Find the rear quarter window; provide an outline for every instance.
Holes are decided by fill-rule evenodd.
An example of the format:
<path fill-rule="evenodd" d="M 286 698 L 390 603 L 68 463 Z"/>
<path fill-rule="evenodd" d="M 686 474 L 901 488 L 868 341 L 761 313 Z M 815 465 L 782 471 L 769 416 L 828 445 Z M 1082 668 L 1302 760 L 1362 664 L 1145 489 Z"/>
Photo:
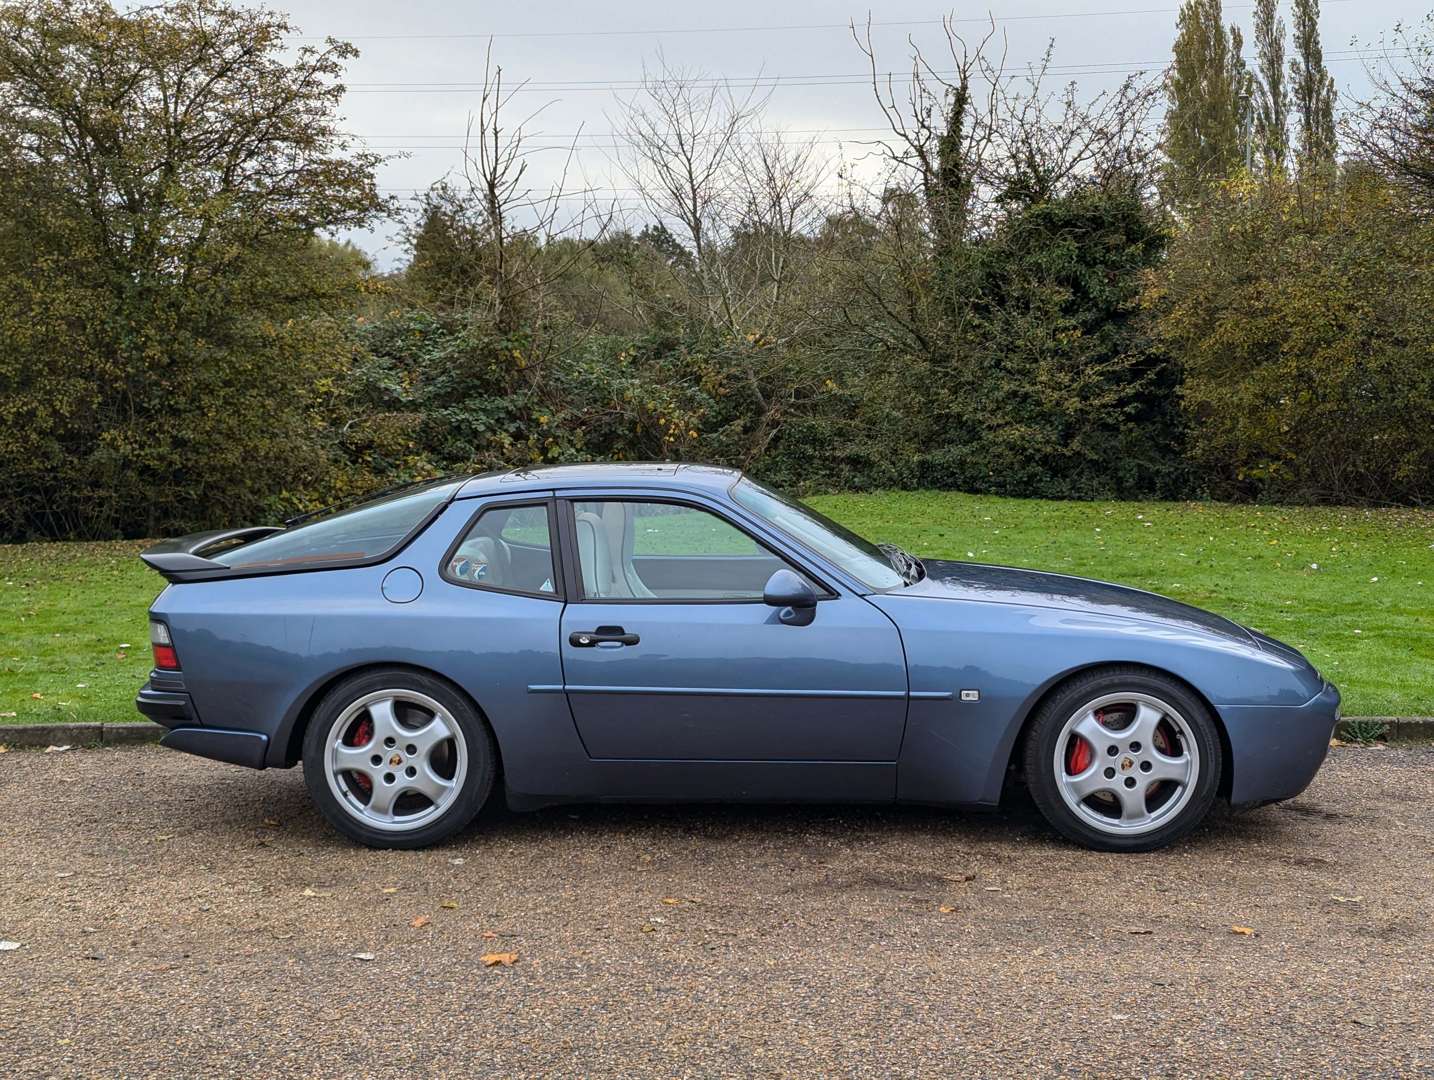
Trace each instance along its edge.
<path fill-rule="evenodd" d="M 233 569 L 271 570 L 294 569 L 362 561 L 379 557 L 401 546 L 460 485 L 462 481 L 445 480 L 405 490 L 346 509 L 214 556 L 215 560 Z"/>

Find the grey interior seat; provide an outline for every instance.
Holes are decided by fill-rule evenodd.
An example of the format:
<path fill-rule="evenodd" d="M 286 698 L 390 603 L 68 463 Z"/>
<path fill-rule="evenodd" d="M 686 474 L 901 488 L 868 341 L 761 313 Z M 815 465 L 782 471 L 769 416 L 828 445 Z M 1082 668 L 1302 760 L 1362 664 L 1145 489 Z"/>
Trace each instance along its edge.
<path fill-rule="evenodd" d="M 603 505 L 602 521 L 607 534 L 613 592 L 608 595 L 630 598 L 652 598 L 656 596 L 643 582 L 632 565 L 635 546 L 635 509 L 634 504 L 611 500 Z"/>
<path fill-rule="evenodd" d="M 604 597 L 612 595 L 608 590 L 611 571 L 611 561 L 608 549 L 608 535 L 602 519 L 596 513 L 578 512 L 574 516 L 579 565 L 584 595 L 590 597 Z"/>

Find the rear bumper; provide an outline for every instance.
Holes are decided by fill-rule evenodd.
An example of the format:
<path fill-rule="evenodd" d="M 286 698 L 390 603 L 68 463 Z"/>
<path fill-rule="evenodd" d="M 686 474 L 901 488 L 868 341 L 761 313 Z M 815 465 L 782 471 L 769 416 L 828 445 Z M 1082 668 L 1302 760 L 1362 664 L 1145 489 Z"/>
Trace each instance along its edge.
<path fill-rule="evenodd" d="M 208 728 L 176 727 L 162 738 L 160 745 L 199 756 L 256 769 L 265 769 L 269 737 L 259 733 Z"/>
<path fill-rule="evenodd" d="M 188 693 L 153 688 L 148 682 L 138 693 L 135 704 L 139 712 L 149 719 L 167 728 L 173 729 L 185 725 L 199 723 Z"/>
<path fill-rule="evenodd" d="M 1313 779 L 1325 759 L 1339 716 L 1340 693 L 1332 684 L 1326 683 L 1322 691 L 1302 706 L 1226 706 L 1220 709 L 1232 751 L 1230 804 L 1237 806 L 1257 805 L 1291 798 L 1301 793 Z"/>
<path fill-rule="evenodd" d="M 169 730 L 160 741 L 162 746 L 203 757 L 257 769 L 265 768 L 269 736 L 256 732 L 203 727 L 189 694 L 175 689 L 157 688 L 149 682 L 138 693 L 135 704 L 140 713 Z"/>

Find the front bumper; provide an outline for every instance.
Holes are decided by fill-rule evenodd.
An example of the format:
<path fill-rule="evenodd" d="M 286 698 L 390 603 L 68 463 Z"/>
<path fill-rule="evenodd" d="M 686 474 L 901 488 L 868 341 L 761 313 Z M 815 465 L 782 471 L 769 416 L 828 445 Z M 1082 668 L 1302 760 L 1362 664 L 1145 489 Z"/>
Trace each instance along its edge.
<path fill-rule="evenodd" d="M 1236 806 L 1260 805 L 1297 796 L 1310 784 L 1326 757 L 1339 716 L 1340 694 L 1336 687 L 1326 681 L 1323 690 L 1301 706 L 1226 706 L 1219 709 L 1229 738 L 1232 757 L 1229 764 L 1231 780 L 1230 803 Z"/>
<path fill-rule="evenodd" d="M 161 738 L 161 745 L 199 756 L 256 769 L 265 769 L 269 739 L 267 735 L 255 732 L 206 727 L 202 725 L 189 694 L 179 690 L 157 687 L 151 681 L 139 690 L 135 703 L 139 713 L 170 730 Z"/>

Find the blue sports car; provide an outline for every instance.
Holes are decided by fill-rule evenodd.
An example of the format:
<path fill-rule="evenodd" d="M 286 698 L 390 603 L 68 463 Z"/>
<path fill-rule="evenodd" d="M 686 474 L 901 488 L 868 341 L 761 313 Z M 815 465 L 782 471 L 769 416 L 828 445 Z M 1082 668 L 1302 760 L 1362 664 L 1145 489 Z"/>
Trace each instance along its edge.
<path fill-rule="evenodd" d="M 1052 827 L 1091 848 L 1133 852 L 1163 846 L 1198 825 L 1218 796 L 1242 806 L 1289 798 L 1306 788 L 1322 762 L 1338 715 L 1339 694 L 1296 649 L 1198 608 L 1118 585 L 1023 569 L 921 559 L 890 544 L 873 544 L 803 505 L 732 470 L 688 464 L 553 466 L 454 478 L 404 488 L 279 526 L 204 533 L 158 544 L 141 557 L 170 582 L 149 610 L 155 669 L 136 700 L 139 711 L 168 728 L 164 746 L 259 769 L 299 763 L 317 807 L 339 830 L 365 845 L 413 848 L 440 841 L 469 824 L 499 784 L 513 808 L 596 800 L 812 800 L 995 806 L 1012 776 L 1021 776 Z"/>

